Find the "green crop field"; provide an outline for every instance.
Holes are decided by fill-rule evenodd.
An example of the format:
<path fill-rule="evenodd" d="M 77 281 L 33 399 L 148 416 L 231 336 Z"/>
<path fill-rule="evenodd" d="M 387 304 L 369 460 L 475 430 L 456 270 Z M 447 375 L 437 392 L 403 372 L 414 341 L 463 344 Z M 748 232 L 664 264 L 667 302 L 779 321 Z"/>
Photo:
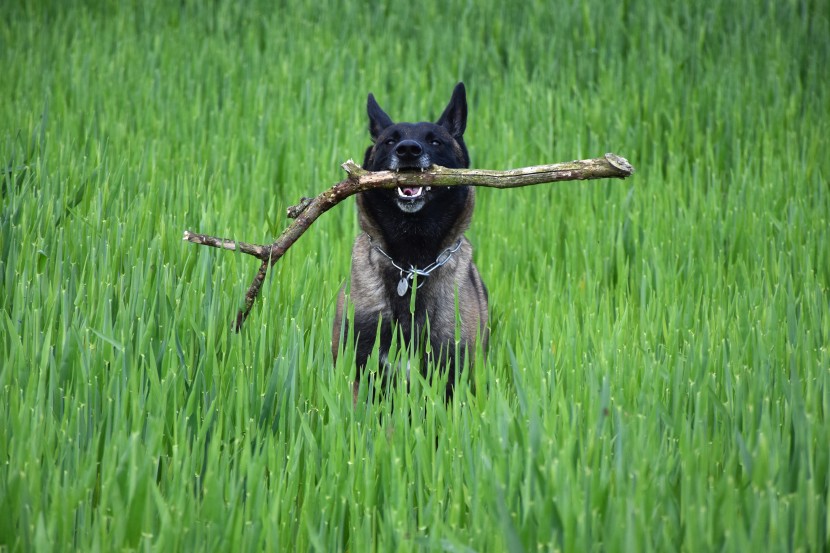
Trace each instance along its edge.
<path fill-rule="evenodd" d="M 827 1 L 553 2 L 213 2 L 5 1 L 0 25 L 0 551 L 823 551 L 830 549 L 830 9 Z M 353 199 L 325 214 L 273 269 L 241 334 L 231 332 L 231 322 L 260 263 L 250 257 L 182 242 L 184 229 L 269 244 L 288 223 L 285 208 L 343 178 L 340 162 L 361 158 L 369 142 L 364 102 L 370 91 L 395 120 L 437 119 L 458 80 L 467 85 L 470 115 L 466 137 L 474 168 L 504 169 L 618 153 L 638 170 L 631 179 L 547 184 L 512 190 L 479 190 L 470 239 L 490 296 L 492 331 L 489 353 L 446 405 L 439 381 L 419 378 L 381 399 L 352 405 L 353 350 L 332 364 L 329 335 L 338 289 L 347 277 L 357 224 Z"/>

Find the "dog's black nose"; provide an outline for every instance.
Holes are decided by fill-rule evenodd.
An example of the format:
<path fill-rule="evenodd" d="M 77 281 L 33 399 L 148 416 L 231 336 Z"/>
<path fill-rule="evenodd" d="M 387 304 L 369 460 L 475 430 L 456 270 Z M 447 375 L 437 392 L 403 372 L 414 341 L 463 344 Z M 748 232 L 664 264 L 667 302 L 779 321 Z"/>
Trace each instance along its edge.
<path fill-rule="evenodd" d="M 416 141 L 407 139 L 400 142 L 395 149 L 395 153 L 398 157 L 411 159 L 419 157 L 423 152 L 422 146 Z"/>

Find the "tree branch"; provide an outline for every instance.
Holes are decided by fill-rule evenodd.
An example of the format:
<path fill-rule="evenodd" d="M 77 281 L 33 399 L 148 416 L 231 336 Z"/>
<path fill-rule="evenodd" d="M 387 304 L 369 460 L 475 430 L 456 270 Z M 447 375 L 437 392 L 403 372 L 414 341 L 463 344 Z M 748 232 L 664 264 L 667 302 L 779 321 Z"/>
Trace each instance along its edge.
<path fill-rule="evenodd" d="M 245 296 L 245 307 L 238 312 L 233 328 L 238 332 L 249 314 L 266 276 L 268 268 L 279 260 L 319 216 L 347 198 L 359 192 L 375 188 L 394 188 L 404 186 L 479 186 L 497 188 L 512 188 L 551 182 L 608 178 L 625 178 L 634 174 L 634 169 L 625 158 L 610 153 L 600 158 L 537 166 L 504 171 L 472 169 L 451 169 L 435 166 L 423 172 L 395 172 L 389 171 L 373 172 L 365 170 L 350 160 L 341 165 L 349 176 L 314 198 L 302 198 L 299 204 L 288 208 L 287 216 L 295 219 L 271 245 L 257 245 L 185 231 L 183 240 L 197 244 L 230 250 L 238 250 L 259 259 L 263 262 Z"/>

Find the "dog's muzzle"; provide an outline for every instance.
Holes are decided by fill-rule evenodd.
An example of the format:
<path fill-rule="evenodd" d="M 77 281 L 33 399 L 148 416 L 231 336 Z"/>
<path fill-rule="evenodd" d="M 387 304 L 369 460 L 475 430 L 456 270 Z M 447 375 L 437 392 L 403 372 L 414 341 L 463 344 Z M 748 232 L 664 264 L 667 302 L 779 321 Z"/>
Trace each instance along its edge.
<path fill-rule="evenodd" d="M 395 171 L 422 171 L 430 167 L 431 159 L 421 144 L 417 140 L 404 139 L 395 146 L 389 161 L 389 169 Z M 427 193 L 431 187 L 413 187 L 400 187 L 396 189 L 397 194 L 396 203 L 403 212 L 414 213 L 421 209 L 425 203 Z"/>

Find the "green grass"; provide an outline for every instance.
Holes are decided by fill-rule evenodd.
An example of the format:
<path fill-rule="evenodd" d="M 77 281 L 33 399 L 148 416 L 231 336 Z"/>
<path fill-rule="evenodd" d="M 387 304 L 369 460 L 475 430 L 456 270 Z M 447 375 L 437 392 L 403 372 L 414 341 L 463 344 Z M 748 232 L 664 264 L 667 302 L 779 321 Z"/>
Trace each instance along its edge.
<path fill-rule="evenodd" d="M 824 550 L 830 547 L 830 155 L 830 21 L 827 1 L 505 3 L 499 1 L 360 4 L 324 1 L 283 3 L 35 2 L 4 7 L 0 25 L 0 508 L 0 551 L 99 550 L 348 551 Z M 490 294 L 493 328 L 488 361 L 476 367 L 477 395 L 463 383 L 453 403 L 444 406 L 438 386 L 415 380 L 411 394 L 352 408 L 350 350 L 334 368 L 328 349 L 336 292 L 348 273 L 351 242 L 358 231 L 353 205 L 343 205 L 320 219 L 275 268 L 242 334 L 230 333 L 230 322 L 258 265 L 250 258 L 182 243 L 185 228 L 257 243 L 272 240 L 286 224 L 284 207 L 343 178 L 338 164 L 367 147 L 365 97 L 370 90 L 395 119 L 437 118 L 457 80 L 466 82 L 471 106 L 467 137 L 474 167 L 502 169 L 617 152 L 638 168 L 633 179 L 480 191 L 470 239 Z"/>

